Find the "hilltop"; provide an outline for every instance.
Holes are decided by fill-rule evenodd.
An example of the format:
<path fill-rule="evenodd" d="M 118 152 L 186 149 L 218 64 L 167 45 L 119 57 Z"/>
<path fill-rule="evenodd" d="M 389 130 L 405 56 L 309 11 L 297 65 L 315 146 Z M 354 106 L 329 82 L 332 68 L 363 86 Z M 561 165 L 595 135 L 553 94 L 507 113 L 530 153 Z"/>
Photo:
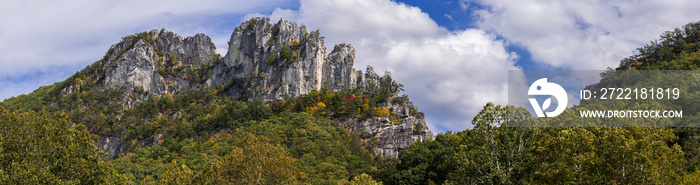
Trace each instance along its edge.
<path fill-rule="evenodd" d="M 390 73 L 379 75 L 368 65 L 364 71 L 354 70 L 355 49 L 349 44 L 337 44 L 328 55 L 320 31 L 309 31 L 305 26 L 283 20 L 272 22 L 267 18 L 259 17 L 244 22 L 232 32 L 226 55 L 220 56 L 210 38 L 202 33 L 184 38 L 175 33 L 162 29 L 132 34 L 124 37 L 109 49 L 102 58 L 63 81 L 40 88 L 29 94 L 11 98 L 0 103 L 0 107 L 10 111 L 28 111 L 61 114 L 73 125 L 84 125 L 89 134 L 100 137 L 94 143 L 97 148 L 107 153 L 118 172 L 133 175 L 138 182 L 147 177 L 157 177 L 170 162 L 176 159 L 198 171 L 204 170 L 209 163 L 201 161 L 215 161 L 227 154 L 230 148 L 217 148 L 218 152 L 202 149 L 202 145 L 212 147 L 207 141 L 216 140 L 216 144 L 242 147 L 247 134 L 251 134 L 274 145 L 280 145 L 297 159 L 314 156 L 302 163 L 315 168 L 300 170 L 313 178 L 322 173 L 314 170 L 319 165 L 345 171 L 336 177 L 316 177 L 320 180 L 347 179 L 347 175 L 370 172 L 374 157 L 397 157 L 400 151 L 406 149 L 414 142 L 423 142 L 433 137 L 426 125 L 424 115 L 412 104 L 406 95 L 400 95 L 403 86 L 392 79 Z M 140 156 L 157 160 L 149 162 L 139 161 Z M 145 164 L 151 167 L 135 167 Z"/>

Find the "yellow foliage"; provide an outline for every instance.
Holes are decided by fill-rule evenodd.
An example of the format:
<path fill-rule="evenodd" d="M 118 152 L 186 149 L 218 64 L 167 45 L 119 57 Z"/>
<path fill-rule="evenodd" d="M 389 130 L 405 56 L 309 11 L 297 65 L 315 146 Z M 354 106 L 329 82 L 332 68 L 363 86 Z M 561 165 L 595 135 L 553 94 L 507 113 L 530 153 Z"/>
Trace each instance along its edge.
<path fill-rule="evenodd" d="M 390 122 L 394 123 L 394 125 L 401 125 L 402 123 L 394 116 L 390 116 L 389 119 Z"/>
<path fill-rule="evenodd" d="M 379 108 L 375 107 L 373 108 L 374 116 L 379 117 L 385 118 L 389 118 L 390 114 L 389 110 L 384 107 Z"/>
<path fill-rule="evenodd" d="M 319 107 L 307 107 L 305 110 L 305 112 L 311 115 L 313 115 L 318 108 Z"/>
<path fill-rule="evenodd" d="M 321 115 L 325 114 L 325 111 L 322 110 L 324 110 L 326 106 L 325 103 L 321 102 L 318 102 L 316 106 L 312 107 L 307 107 L 305 110 L 306 113 L 313 115 Z"/>
<path fill-rule="evenodd" d="M 171 93 L 170 92 L 166 92 L 166 96 L 167 100 L 172 101 L 173 101 L 173 98 Z"/>

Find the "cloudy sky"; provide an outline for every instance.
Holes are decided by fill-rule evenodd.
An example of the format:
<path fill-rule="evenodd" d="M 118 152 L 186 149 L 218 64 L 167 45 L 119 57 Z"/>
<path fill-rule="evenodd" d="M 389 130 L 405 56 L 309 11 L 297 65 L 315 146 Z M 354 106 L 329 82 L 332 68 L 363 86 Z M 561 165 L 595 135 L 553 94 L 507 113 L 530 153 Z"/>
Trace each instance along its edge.
<path fill-rule="evenodd" d="M 436 131 L 471 129 L 471 118 L 488 102 L 507 104 L 508 70 L 591 69 L 603 69 L 617 66 L 622 58 L 634 54 L 635 49 L 657 38 L 661 33 L 700 19 L 700 1 L 688 0 L 656 1 L 650 0 L 616 1 L 593 0 L 589 1 L 503 0 L 461 0 L 441 1 L 427 0 L 411 1 L 365 0 L 238 1 L 214 0 L 195 3 L 188 1 L 92 1 L 88 0 L 64 2 L 30 0 L 0 3 L 0 93 L 0 99 L 28 93 L 39 87 L 61 81 L 103 56 L 110 46 L 129 34 L 155 29 L 165 28 L 185 37 L 204 32 L 211 37 L 222 56 L 233 28 L 251 17 L 267 16 L 274 20 L 282 18 L 306 25 L 312 30 L 319 29 L 326 38 L 326 47 L 330 48 L 339 43 L 351 43 L 356 49 L 355 68 L 364 70 L 370 64 L 379 72 L 390 71 L 396 80 L 405 85 L 405 93 L 426 114 L 430 129 Z"/>

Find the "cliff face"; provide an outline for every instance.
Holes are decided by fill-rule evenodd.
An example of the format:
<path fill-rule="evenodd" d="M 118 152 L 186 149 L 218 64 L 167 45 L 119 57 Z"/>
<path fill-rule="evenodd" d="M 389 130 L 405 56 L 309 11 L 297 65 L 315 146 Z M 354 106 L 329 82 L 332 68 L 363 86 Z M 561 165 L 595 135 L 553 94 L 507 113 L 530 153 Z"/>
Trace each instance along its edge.
<path fill-rule="evenodd" d="M 209 37 L 203 34 L 198 34 L 184 39 L 176 34 L 165 30 L 156 30 L 126 37 L 110 48 L 101 66 L 105 72 L 99 76 L 97 88 L 123 88 L 132 94 L 136 94 L 136 98 L 125 96 L 124 106 L 128 107 L 152 95 L 177 94 L 183 89 L 217 88 L 224 94 L 240 99 L 258 99 L 268 101 L 282 100 L 283 95 L 295 96 L 326 88 L 330 90 L 353 88 L 360 86 L 366 89 L 379 89 L 381 85 L 388 87 L 392 95 L 391 99 L 398 97 L 400 86 L 388 75 L 381 76 L 375 73 L 370 65 L 365 72 L 353 69 L 355 50 L 350 44 L 337 44 L 328 55 L 322 39 L 318 31 L 309 32 L 306 27 L 282 20 L 272 24 L 268 18 L 255 18 L 243 23 L 233 31 L 227 53 L 223 58 L 216 55 L 214 45 Z M 375 153 L 397 158 L 398 151 L 407 148 L 412 142 L 422 141 L 433 136 L 427 128 L 422 113 L 409 109 L 405 102 L 396 104 L 389 100 L 381 105 L 399 115 L 403 124 L 395 125 L 386 118 L 349 118 L 336 120 L 336 124 L 352 131 L 371 136 L 362 139 L 369 140 L 377 138 Z M 97 147 L 113 154 L 118 151 L 123 152 L 127 147 L 125 143 L 140 143 L 145 146 L 158 143 L 157 139 L 150 141 L 121 141 L 119 136 L 102 136 Z M 63 93 L 68 94 L 81 87 L 75 85 L 64 88 Z"/>
<path fill-rule="evenodd" d="M 183 71 L 175 72 L 171 75 L 165 75 L 164 72 L 159 72 L 159 68 L 169 65 L 173 65 L 189 67 L 199 66 L 206 62 L 211 62 L 216 55 L 215 51 L 216 49 L 210 38 L 203 34 L 198 34 L 192 37 L 183 38 L 172 32 L 163 30 L 155 30 L 136 36 L 132 35 L 124 38 L 120 43 L 113 45 L 108 54 L 107 60 L 105 64 L 106 72 L 103 78 L 105 83 L 99 84 L 104 88 L 124 87 L 129 88 L 137 88 L 155 95 L 162 95 L 168 92 L 172 93 L 179 89 L 186 87 L 194 88 L 197 84 L 181 77 L 187 74 Z M 173 58 L 178 61 L 172 60 L 173 64 L 168 64 Z"/>
<path fill-rule="evenodd" d="M 234 29 L 229 44 L 229 49 L 223 60 L 223 68 L 231 69 L 229 73 L 225 73 L 225 70 L 218 70 L 214 77 L 207 81 L 207 85 L 215 87 L 229 85 L 227 93 L 233 96 L 251 99 L 255 98 L 263 100 L 281 100 L 281 95 L 298 95 L 305 94 L 323 87 L 334 90 L 355 87 L 358 83 L 358 74 L 362 73 L 353 68 L 355 50 L 349 44 L 342 44 L 336 45 L 332 52 L 326 56 L 326 48 L 318 32 L 309 32 L 307 27 L 281 20 L 275 24 L 271 24 L 268 18 L 255 18 Z M 231 80 L 227 85 L 225 80 Z"/>
<path fill-rule="evenodd" d="M 336 120 L 337 125 L 359 134 L 362 136 L 363 141 L 370 143 L 375 146 L 373 146 L 375 154 L 381 154 L 387 157 L 398 157 L 398 152 L 409 147 L 411 143 L 418 141 L 424 142 L 428 139 L 432 139 L 433 135 L 431 131 L 427 128 L 423 113 L 421 112 L 413 112 L 404 104 L 394 104 L 390 102 L 386 102 L 381 106 L 388 107 L 388 111 L 396 112 L 400 118 L 399 122 L 404 124 L 396 125 L 387 118 L 374 117 L 361 119 L 357 118 L 349 118 Z M 377 138 L 374 144 L 373 138 Z"/>

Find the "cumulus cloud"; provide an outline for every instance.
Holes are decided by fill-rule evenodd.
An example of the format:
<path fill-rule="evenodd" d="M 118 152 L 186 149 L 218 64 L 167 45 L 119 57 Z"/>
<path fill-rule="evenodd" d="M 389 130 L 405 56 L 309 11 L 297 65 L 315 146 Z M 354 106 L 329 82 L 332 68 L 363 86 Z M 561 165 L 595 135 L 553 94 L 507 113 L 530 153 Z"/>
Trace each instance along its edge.
<path fill-rule="evenodd" d="M 217 46 L 224 46 L 233 29 L 222 32 L 217 29 L 230 22 L 215 20 L 223 15 L 234 15 L 241 16 L 249 13 L 272 9 L 289 3 L 289 1 L 236 1 L 214 0 L 196 2 L 184 1 L 144 1 L 130 0 L 117 2 L 80 0 L 67 2 L 61 1 L 24 1 L 4 2 L 0 8 L 0 38 L 0 83 L 4 86 L 0 99 L 8 98 L 38 88 L 37 82 L 41 81 L 41 86 L 62 80 L 72 73 L 102 57 L 111 44 L 117 43 L 122 37 L 132 33 L 162 28 L 174 31 L 182 36 L 193 35 L 199 32 L 210 34 Z M 62 76 L 49 75 L 51 79 L 46 82 L 42 80 L 16 80 L 20 78 L 37 78 L 48 77 L 43 73 L 58 74 L 67 74 Z M 239 21 L 237 17 L 234 22 L 230 27 L 238 26 Z"/>
<path fill-rule="evenodd" d="M 657 38 L 661 33 L 697 20 L 700 15 L 700 1 L 680 0 L 671 2 L 646 0 L 638 1 L 551 1 L 529 0 L 514 1 L 500 0 L 477 0 L 469 3 L 478 3 L 486 8 L 473 13 L 478 19 L 477 24 L 480 28 L 495 32 L 510 41 L 524 48 L 531 53 L 534 61 L 557 67 L 576 69 L 601 69 L 618 66 L 620 60 L 633 54 L 634 49 L 642 46 Z"/>
<path fill-rule="evenodd" d="M 421 42 L 404 41 L 394 42 L 395 46 L 385 52 L 373 52 L 371 56 L 357 60 L 369 60 L 389 70 L 398 81 L 406 85 L 406 92 L 427 114 L 428 121 L 439 123 L 448 128 L 455 130 L 462 130 L 471 126 L 470 122 L 474 115 L 479 112 L 487 102 L 493 102 L 499 104 L 507 104 L 507 71 L 517 69 L 514 65 L 516 54 L 506 52 L 503 41 L 496 40 L 494 36 L 486 34 L 483 30 L 471 29 L 448 34 L 443 37 L 432 39 L 426 39 Z"/>
<path fill-rule="evenodd" d="M 405 85 L 405 92 L 418 107 L 425 112 L 430 129 L 436 130 L 436 124 L 454 130 L 462 130 L 470 127 L 471 118 L 488 102 L 507 104 L 507 70 L 517 69 L 514 63 L 518 56 L 514 53 L 506 52 L 505 42 L 482 30 L 470 29 L 451 32 L 439 26 L 425 13 L 418 8 L 386 0 L 360 0 L 344 1 L 302 0 L 300 10 L 277 9 L 271 13 L 270 18 L 277 21 L 280 17 L 307 25 L 312 29 L 319 29 L 326 38 L 326 46 L 330 48 L 339 43 L 350 43 L 356 48 L 355 68 L 364 69 L 366 65 L 372 65 L 377 72 L 390 71 L 397 81 Z"/>

